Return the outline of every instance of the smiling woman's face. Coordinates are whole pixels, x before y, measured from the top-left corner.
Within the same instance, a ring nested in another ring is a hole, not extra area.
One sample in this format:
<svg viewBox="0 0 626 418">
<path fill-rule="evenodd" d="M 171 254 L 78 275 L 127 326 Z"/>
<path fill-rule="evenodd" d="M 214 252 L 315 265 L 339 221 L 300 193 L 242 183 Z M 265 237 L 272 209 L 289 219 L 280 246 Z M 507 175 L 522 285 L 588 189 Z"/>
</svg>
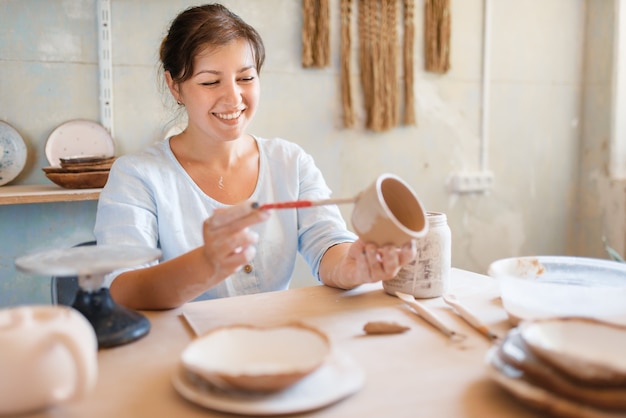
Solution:
<svg viewBox="0 0 626 418">
<path fill-rule="evenodd" d="M 241 137 L 255 114 L 260 95 L 260 85 L 252 49 L 245 40 L 240 39 L 219 47 L 207 48 L 195 57 L 193 75 L 187 80 L 175 86 L 171 86 L 176 99 L 184 104 L 188 113 L 189 125 L 188 129 L 199 131 L 215 140 L 226 141 L 233 140 Z"/>
</svg>

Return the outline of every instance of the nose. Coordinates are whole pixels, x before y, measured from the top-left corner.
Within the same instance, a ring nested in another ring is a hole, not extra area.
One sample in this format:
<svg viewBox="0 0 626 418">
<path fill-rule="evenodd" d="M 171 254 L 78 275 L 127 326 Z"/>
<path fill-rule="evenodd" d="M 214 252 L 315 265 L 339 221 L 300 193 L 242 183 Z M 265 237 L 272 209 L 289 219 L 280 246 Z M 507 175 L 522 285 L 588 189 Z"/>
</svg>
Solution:
<svg viewBox="0 0 626 418">
<path fill-rule="evenodd" d="M 223 83 L 223 100 L 226 104 L 235 106 L 241 102 L 242 92 L 242 87 L 238 84 L 236 78 Z"/>
</svg>

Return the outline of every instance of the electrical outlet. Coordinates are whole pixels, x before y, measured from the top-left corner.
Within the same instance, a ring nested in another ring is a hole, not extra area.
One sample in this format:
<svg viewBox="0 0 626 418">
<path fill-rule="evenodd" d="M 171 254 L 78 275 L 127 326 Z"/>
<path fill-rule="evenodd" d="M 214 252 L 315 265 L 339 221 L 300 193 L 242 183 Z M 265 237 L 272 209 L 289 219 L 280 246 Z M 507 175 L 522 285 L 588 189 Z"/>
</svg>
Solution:
<svg viewBox="0 0 626 418">
<path fill-rule="evenodd" d="M 464 172 L 457 172 L 452 174 L 449 180 L 450 191 L 454 193 L 483 193 L 488 191 L 492 188 L 494 180 L 493 177 L 493 172 L 484 170 L 486 171 Z"/>
</svg>

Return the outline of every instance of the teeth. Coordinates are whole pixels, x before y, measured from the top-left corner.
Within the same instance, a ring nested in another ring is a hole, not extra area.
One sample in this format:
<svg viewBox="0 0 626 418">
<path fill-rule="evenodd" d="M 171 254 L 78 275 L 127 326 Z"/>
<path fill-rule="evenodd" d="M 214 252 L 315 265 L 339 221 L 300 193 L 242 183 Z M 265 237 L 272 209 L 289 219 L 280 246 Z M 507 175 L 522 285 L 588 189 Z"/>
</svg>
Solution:
<svg viewBox="0 0 626 418">
<path fill-rule="evenodd" d="M 216 113 L 215 115 L 220 118 L 223 119 L 229 120 L 238 118 L 241 114 L 242 112 L 241 110 L 237 111 L 238 112 L 227 114 L 222 114 Z"/>
</svg>

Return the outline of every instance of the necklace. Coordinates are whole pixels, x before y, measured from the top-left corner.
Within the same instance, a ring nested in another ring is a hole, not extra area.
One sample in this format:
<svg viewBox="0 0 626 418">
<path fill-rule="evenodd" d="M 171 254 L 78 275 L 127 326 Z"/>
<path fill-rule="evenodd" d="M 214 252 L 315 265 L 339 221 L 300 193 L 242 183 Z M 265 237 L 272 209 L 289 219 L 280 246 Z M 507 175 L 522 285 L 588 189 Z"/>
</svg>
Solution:
<svg viewBox="0 0 626 418">
<path fill-rule="evenodd" d="M 188 161 L 183 164 L 187 167 L 186 170 L 191 177 L 195 180 L 197 175 L 200 178 L 207 178 L 214 177 L 214 178 L 218 176 L 218 174 L 211 170 L 201 166 L 202 165 L 198 166 L 190 161 Z M 217 182 L 217 187 L 221 190 L 225 190 L 224 178 L 223 175 L 219 175 L 219 178 Z"/>
</svg>

